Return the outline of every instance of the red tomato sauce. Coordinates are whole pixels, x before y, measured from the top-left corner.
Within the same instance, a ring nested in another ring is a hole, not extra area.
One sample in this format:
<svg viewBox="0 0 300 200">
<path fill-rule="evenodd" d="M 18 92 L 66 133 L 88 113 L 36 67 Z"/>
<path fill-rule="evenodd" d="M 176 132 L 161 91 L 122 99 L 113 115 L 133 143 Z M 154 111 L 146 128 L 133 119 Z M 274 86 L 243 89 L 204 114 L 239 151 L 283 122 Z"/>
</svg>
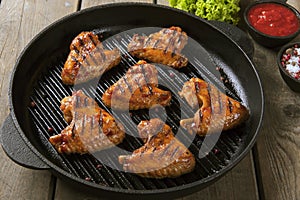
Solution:
<svg viewBox="0 0 300 200">
<path fill-rule="evenodd" d="M 287 36 L 292 34 L 296 32 L 299 28 L 300 24 L 299 20 L 293 11 L 286 7 L 282 5 L 274 3 L 263 3 L 255 6 L 250 9 L 248 13 L 248 20 L 253 27 L 262 33 L 267 34 L 273 36 Z"/>
</svg>

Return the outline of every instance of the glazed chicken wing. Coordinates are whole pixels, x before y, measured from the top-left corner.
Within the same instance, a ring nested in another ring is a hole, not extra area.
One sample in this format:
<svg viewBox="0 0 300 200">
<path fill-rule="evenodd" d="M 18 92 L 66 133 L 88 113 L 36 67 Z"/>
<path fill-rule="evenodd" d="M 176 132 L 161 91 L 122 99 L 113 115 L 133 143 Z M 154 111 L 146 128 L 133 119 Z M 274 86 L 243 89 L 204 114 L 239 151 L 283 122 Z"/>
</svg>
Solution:
<svg viewBox="0 0 300 200">
<path fill-rule="evenodd" d="M 162 179 L 160 178 L 174 178 L 190 172 L 194 170 L 195 164 L 195 159 L 192 153 L 179 141 L 175 138 L 171 128 L 159 119 L 156 118 L 149 121 L 141 121 L 138 126 L 138 130 L 140 135 L 144 140 L 145 144 L 140 148 L 136 150 L 130 155 L 123 155 L 119 156 L 119 161 L 125 171 L 135 173 L 142 177 Z"/>
<path fill-rule="evenodd" d="M 100 108 L 97 104 L 92 98 L 88 97 L 80 90 L 75 92 L 74 92 L 72 96 L 66 97 L 61 101 L 61 107 L 60 107 L 64 114 L 65 119 L 69 124 L 61 133 L 57 135 L 51 136 L 49 140 L 52 145 L 56 148 L 59 153 L 64 153 L 68 154 L 73 153 L 77 153 L 82 154 L 90 152 L 90 153 L 112 147 L 122 142 L 125 136 L 124 129 L 122 125 L 116 122 L 114 118 L 108 113 L 104 110 Z"/>
<path fill-rule="evenodd" d="M 75 37 L 70 46 L 70 52 L 66 61 L 63 69 L 61 75 L 63 83 L 68 85 L 72 85 L 76 83 L 82 83 L 101 76 L 104 72 L 119 64 L 121 60 L 121 56 L 118 49 L 108 50 L 104 48 L 102 44 L 99 40 L 97 35 L 92 32 L 82 32 L 76 37 Z"/>
<path fill-rule="evenodd" d="M 181 54 L 182 50 L 187 43 L 188 38 L 186 33 L 182 31 L 180 27 L 175 27 L 173 26 L 169 28 L 165 28 L 158 32 L 151 34 L 148 36 L 142 36 L 135 34 L 132 39 L 128 46 L 128 51 L 131 55 L 135 56 L 140 59 L 145 59 L 155 63 L 159 63 L 167 65 L 171 67 L 178 68 L 184 67 L 188 64 L 188 59 Z"/>
<path fill-rule="evenodd" d="M 167 106 L 171 99 L 171 94 L 169 91 L 165 91 L 158 88 L 158 78 L 157 71 L 154 65 L 148 64 L 144 61 L 139 61 L 138 63 L 130 68 L 123 77 L 110 87 L 105 92 L 102 97 L 104 104 L 109 107 L 119 110 L 125 110 L 127 109 L 132 110 L 145 109 L 150 108 L 155 105 L 159 104 L 163 106 Z"/>
<path fill-rule="evenodd" d="M 187 129 L 191 133 L 196 133 L 200 135 L 204 135 L 215 132 L 219 131 L 232 129 L 244 122 L 249 118 L 249 113 L 248 109 L 239 102 L 233 99 L 222 93 L 215 87 L 207 83 L 203 80 L 198 78 L 192 78 L 184 84 L 182 91 L 180 92 L 180 96 L 184 97 L 191 107 L 195 108 L 199 108 L 195 114 L 193 118 L 188 119 L 184 119 L 180 121 L 180 125 Z"/>
</svg>

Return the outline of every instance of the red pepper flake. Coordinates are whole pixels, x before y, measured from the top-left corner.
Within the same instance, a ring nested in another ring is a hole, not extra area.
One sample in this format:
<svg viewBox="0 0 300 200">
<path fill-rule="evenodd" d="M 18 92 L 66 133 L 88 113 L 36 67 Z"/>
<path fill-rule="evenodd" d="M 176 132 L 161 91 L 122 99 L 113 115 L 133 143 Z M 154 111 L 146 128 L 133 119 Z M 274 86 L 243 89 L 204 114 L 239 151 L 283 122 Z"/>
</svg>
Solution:
<svg viewBox="0 0 300 200">
<path fill-rule="evenodd" d="M 175 76 L 176 75 L 172 72 L 169 73 L 170 78 L 174 78 Z"/>
<path fill-rule="evenodd" d="M 297 50 L 293 50 L 295 51 L 293 52 L 296 57 L 298 55 L 298 51 Z"/>
<path fill-rule="evenodd" d="M 53 133 L 54 131 L 55 130 L 51 127 L 48 127 L 48 131 L 49 133 Z"/>
<path fill-rule="evenodd" d="M 100 164 L 99 163 L 96 167 L 97 169 L 101 169 L 103 166 Z"/>
<path fill-rule="evenodd" d="M 217 154 L 221 151 L 219 149 L 215 148 L 214 147 L 213 152 L 215 154 Z"/>
<path fill-rule="evenodd" d="M 295 44 L 294 47 L 297 48 L 298 48 L 298 44 Z"/>
<path fill-rule="evenodd" d="M 35 108 L 36 106 L 36 104 L 33 100 L 31 103 L 30 101 L 30 106 L 31 108 Z"/>
</svg>

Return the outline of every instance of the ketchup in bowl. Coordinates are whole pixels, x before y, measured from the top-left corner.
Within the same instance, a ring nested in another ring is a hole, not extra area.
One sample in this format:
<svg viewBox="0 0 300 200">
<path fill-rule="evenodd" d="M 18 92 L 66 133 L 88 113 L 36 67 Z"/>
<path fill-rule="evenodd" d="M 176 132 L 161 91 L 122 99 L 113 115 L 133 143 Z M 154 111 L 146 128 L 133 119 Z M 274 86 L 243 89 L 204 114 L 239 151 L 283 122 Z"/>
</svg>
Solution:
<svg viewBox="0 0 300 200">
<path fill-rule="evenodd" d="M 265 34 L 273 36 L 288 36 L 293 34 L 298 31 L 299 27 L 300 27 L 300 23 L 298 18 L 294 12 L 288 8 L 280 4 L 272 3 L 261 3 L 254 6 L 249 10 L 248 15 L 248 20 L 251 25 L 257 30 Z"/>
</svg>

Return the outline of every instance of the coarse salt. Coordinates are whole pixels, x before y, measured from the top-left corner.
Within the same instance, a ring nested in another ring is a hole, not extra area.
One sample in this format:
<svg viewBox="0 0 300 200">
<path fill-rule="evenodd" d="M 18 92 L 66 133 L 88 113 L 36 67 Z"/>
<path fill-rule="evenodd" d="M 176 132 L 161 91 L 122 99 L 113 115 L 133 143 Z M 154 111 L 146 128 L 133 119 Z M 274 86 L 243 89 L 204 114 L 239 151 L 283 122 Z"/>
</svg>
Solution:
<svg viewBox="0 0 300 200">
<path fill-rule="evenodd" d="M 292 47 L 293 51 L 292 52 L 296 51 L 297 52 L 296 55 L 294 53 L 290 54 L 290 58 L 285 60 L 285 66 L 284 66 L 287 72 L 293 77 L 300 80 L 300 48 L 298 48 Z M 283 56 L 288 55 L 286 54 L 282 56 L 285 57 Z"/>
</svg>

